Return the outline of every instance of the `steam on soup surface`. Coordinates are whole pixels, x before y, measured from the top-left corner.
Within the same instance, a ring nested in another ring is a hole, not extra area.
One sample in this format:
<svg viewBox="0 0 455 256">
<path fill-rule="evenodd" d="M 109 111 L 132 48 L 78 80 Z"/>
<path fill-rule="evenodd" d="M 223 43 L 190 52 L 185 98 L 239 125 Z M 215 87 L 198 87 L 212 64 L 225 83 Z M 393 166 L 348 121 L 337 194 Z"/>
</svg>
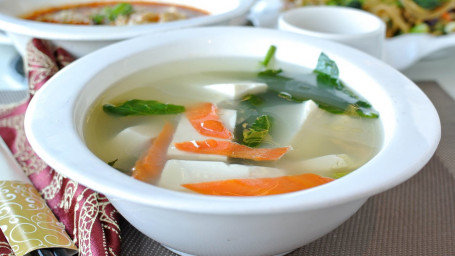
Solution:
<svg viewBox="0 0 455 256">
<path fill-rule="evenodd" d="M 84 134 L 88 147 L 99 157 L 117 169 L 140 180 L 168 189 L 214 195 L 248 196 L 277 194 L 296 191 L 327 183 L 357 169 L 373 157 L 381 147 L 382 129 L 378 115 L 369 103 L 359 97 L 339 80 L 336 64 L 322 53 L 314 72 L 280 62 L 282 70 L 270 68 L 270 63 L 261 68 L 256 60 L 229 58 L 222 62 L 212 59 L 200 59 L 166 64 L 136 73 L 120 81 L 103 94 L 93 106 L 86 123 Z"/>
<path fill-rule="evenodd" d="M 24 14 L 22 18 L 36 21 L 52 23 L 82 25 L 113 25 L 117 26 L 126 25 L 136 25 L 140 24 L 168 22 L 178 20 L 188 19 L 200 16 L 209 15 L 207 11 L 185 6 L 152 2 L 143 1 L 139 2 L 95 2 L 75 4 L 54 7 L 38 10 L 28 14 Z"/>
</svg>

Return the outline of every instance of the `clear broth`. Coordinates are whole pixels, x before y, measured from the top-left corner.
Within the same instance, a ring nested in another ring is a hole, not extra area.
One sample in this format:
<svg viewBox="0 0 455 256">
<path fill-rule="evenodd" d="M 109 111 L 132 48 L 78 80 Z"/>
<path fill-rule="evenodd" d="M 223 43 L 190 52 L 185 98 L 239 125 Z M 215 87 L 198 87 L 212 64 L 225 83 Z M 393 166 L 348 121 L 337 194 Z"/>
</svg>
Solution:
<svg viewBox="0 0 455 256">
<path fill-rule="evenodd" d="M 103 104 L 110 103 L 118 103 L 133 99 L 156 100 L 165 103 L 187 106 L 191 104 L 208 101 L 218 104 L 226 102 L 226 98 L 204 89 L 203 85 L 223 83 L 232 83 L 244 81 L 255 81 L 260 68 L 257 60 L 233 59 L 225 59 L 221 62 L 211 59 L 202 59 L 166 64 L 140 71 L 119 81 L 102 94 L 92 107 L 87 119 L 84 134 L 87 145 L 94 154 L 107 163 L 117 159 L 116 168 L 128 174 L 140 155 L 131 155 L 128 149 L 119 145 L 112 145 L 113 138 L 120 132 L 128 127 L 143 124 L 148 124 L 152 127 L 160 127 L 167 121 L 177 123 L 181 115 L 115 117 L 104 113 L 102 109 Z M 296 143 L 291 145 L 293 149 L 277 162 L 269 163 L 253 163 L 257 165 L 278 166 L 282 168 L 288 162 L 317 158 L 322 156 L 343 154 L 349 156 L 349 166 L 332 174 L 313 172 L 325 176 L 338 177 L 355 170 L 370 160 L 379 150 L 382 144 L 382 127 L 379 119 L 354 117 L 341 114 L 332 114 L 320 109 L 318 113 L 321 117 L 304 129 Z M 289 133 L 289 125 L 295 118 L 292 113 L 272 112 L 275 128 L 272 132 L 272 137 L 277 138 L 277 146 L 286 146 L 280 144 L 280 138 Z M 304 70 L 302 75 L 302 68 L 292 65 L 280 64 L 281 68 L 293 77 L 310 81 L 314 78 L 310 70 Z M 283 170 L 290 175 L 296 174 L 295 169 Z M 349 127 L 342 127 L 345 123 Z"/>
</svg>

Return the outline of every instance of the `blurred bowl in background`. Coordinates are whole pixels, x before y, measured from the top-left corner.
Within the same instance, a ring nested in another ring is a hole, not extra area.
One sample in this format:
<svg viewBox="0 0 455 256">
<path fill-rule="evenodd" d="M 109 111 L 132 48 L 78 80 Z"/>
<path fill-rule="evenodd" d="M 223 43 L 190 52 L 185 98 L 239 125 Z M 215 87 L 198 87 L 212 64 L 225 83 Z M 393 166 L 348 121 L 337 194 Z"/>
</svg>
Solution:
<svg viewBox="0 0 455 256">
<path fill-rule="evenodd" d="M 298 33 L 322 39 L 338 42 L 356 48 L 382 60 L 383 58 L 383 47 L 385 40 L 385 25 L 383 21 L 376 16 L 368 12 L 359 9 L 337 6 L 305 6 L 288 10 L 280 14 L 277 23 L 277 29 Z"/>
<path fill-rule="evenodd" d="M 399 70 L 404 70 L 421 60 L 430 59 L 437 59 L 455 56 L 455 33 L 439 36 L 423 33 L 408 33 L 385 39 L 384 46 L 383 61 L 395 68 Z M 276 28 L 280 14 L 286 9 L 282 0 L 257 0 L 253 6 L 248 16 L 254 26 L 259 27 L 272 28 Z"/>
<path fill-rule="evenodd" d="M 221 0 L 217 1 L 203 0 L 154 0 L 149 2 L 168 4 L 174 4 L 196 8 L 202 10 L 207 11 L 210 15 L 163 23 L 123 26 L 103 26 L 69 25 L 38 22 L 19 18 L 19 16 L 32 12 L 35 10 L 56 6 L 62 6 L 70 4 L 86 3 L 95 1 L 79 0 L 75 1 L 65 0 L 45 0 L 41 1 L 27 0 L 13 1 L 15 0 L 0 0 L 0 28 L 5 33 L 0 32 L 0 43 L 12 43 L 20 54 L 24 55 L 27 42 L 33 37 L 43 39 L 50 40 L 57 45 L 63 47 L 76 57 L 79 57 L 114 42 L 154 32 L 198 26 L 221 25 L 240 25 L 245 23 L 246 19 L 246 15 L 254 3 L 254 0 Z M 121 2 L 128 2 L 129 0 Z"/>
</svg>

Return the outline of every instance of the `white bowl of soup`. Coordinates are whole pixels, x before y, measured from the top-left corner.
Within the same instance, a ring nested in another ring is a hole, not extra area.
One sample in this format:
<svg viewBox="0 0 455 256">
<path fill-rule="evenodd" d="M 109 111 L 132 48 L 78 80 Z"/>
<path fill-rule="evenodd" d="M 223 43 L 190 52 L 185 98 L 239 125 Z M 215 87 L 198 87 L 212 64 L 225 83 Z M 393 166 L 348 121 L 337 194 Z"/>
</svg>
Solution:
<svg viewBox="0 0 455 256">
<path fill-rule="evenodd" d="M 368 198 L 400 184 L 418 172 L 434 154 L 440 138 L 440 122 L 435 108 L 423 92 L 410 80 L 386 64 L 357 50 L 339 44 L 281 31 L 243 27 L 205 27 L 163 32 L 117 43 L 83 57 L 57 74 L 33 97 L 25 117 L 26 134 L 35 152 L 58 172 L 107 196 L 119 212 L 135 227 L 164 246 L 182 255 L 283 255 L 326 234 L 341 224 L 357 211 Z"/>
<path fill-rule="evenodd" d="M 26 45 L 33 37 L 52 41 L 57 45 L 65 48 L 76 57 L 80 56 L 111 43 L 121 40 L 153 32 L 197 26 L 220 25 L 237 25 L 245 23 L 245 17 L 255 0 L 223 0 L 219 1 L 199 0 L 147 0 L 143 1 L 125 0 L 115 0 L 111 1 L 99 0 L 79 0 L 75 1 L 61 0 L 47 0 L 43 1 L 25 0 L 18 1 L 8 0 L 0 0 L 0 42 L 12 43 L 21 55 L 25 55 Z"/>
</svg>

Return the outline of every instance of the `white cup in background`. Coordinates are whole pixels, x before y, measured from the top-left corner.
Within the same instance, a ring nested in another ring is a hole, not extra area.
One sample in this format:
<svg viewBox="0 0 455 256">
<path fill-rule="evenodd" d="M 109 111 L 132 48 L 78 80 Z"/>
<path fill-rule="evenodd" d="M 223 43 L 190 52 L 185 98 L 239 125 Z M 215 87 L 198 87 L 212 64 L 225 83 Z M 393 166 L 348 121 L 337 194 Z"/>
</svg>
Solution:
<svg viewBox="0 0 455 256">
<path fill-rule="evenodd" d="M 336 6 L 306 6 L 288 10 L 279 15 L 277 27 L 281 30 L 294 32 L 322 39 L 335 41 L 358 49 L 380 59 L 383 59 L 383 51 L 385 39 L 385 23 L 379 18 L 372 14 L 362 10 L 353 8 Z"/>
</svg>

